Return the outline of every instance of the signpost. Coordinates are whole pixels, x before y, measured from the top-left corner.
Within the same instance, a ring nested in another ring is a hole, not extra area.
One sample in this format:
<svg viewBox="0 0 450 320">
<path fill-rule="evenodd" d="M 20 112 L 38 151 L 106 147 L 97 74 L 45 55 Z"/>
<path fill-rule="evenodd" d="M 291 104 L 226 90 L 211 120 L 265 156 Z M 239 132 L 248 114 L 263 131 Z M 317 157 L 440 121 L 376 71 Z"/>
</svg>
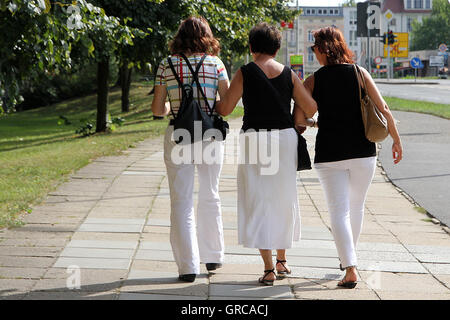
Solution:
<svg viewBox="0 0 450 320">
<path fill-rule="evenodd" d="M 396 36 L 396 40 L 398 40 L 392 45 L 390 45 L 389 52 L 390 57 L 397 57 L 408 58 L 409 52 L 408 50 L 409 46 L 409 40 L 408 33 L 404 32 L 397 32 L 392 33 Z M 388 46 L 385 42 L 384 47 L 384 57 L 388 57 Z"/>
<path fill-rule="evenodd" d="M 291 68 L 297 75 L 300 79 L 301 80 L 303 80 L 304 75 L 303 66 L 303 55 L 299 55 L 298 54 L 294 55 L 290 55 L 290 62 Z"/>
<path fill-rule="evenodd" d="M 422 68 L 424 67 L 421 61 L 418 57 L 414 57 L 416 58 L 412 58 L 410 62 L 411 66 L 411 67 L 415 69 L 415 80 L 416 82 L 417 74 L 417 69 Z"/>
<path fill-rule="evenodd" d="M 380 33 L 380 28 L 381 6 L 380 2 L 371 2 L 361 2 L 357 3 L 357 37 L 367 37 L 367 64 L 369 72 L 371 71 L 370 43 L 370 37 L 379 37 Z"/>
</svg>

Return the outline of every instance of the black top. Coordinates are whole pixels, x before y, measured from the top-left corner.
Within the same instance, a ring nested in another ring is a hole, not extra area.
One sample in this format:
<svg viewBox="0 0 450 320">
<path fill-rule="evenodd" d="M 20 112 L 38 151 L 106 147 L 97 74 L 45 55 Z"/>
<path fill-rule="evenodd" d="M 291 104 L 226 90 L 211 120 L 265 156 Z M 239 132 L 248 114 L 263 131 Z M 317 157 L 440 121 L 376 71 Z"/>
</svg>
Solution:
<svg viewBox="0 0 450 320">
<path fill-rule="evenodd" d="M 365 136 L 364 127 L 361 112 L 357 79 L 352 64 L 339 64 L 335 65 L 324 66 L 314 73 L 314 84 L 313 97 L 317 103 L 318 107 L 318 123 L 319 129 L 316 138 L 314 163 L 345 160 L 355 158 L 371 157 L 376 155 L 376 150 L 375 143 L 370 142 Z"/>
<path fill-rule="evenodd" d="M 265 74 L 254 62 L 250 63 L 241 67 L 241 71 L 243 76 L 243 94 L 242 98 L 244 107 L 243 125 L 242 130 L 255 129 L 253 130 L 268 129 L 283 129 L 295 127 L 291 113 L 291 103 L 293 87 L 290 67 L 285 66 L 280 75 L 274 78 L 268 78 Z"/>
</svg>

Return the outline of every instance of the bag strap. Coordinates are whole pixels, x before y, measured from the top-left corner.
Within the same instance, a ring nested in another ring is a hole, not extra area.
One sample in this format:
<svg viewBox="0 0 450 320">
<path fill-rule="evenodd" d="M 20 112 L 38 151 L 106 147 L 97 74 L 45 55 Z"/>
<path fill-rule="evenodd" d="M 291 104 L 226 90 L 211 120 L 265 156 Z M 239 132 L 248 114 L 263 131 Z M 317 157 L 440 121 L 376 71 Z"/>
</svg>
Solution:
<svg viewBox="0 0 450 320">
<path fill-rule="evenodd" d="M 197 86 L 197 91 L 201 91 L 200 92 L 204 100 L 210 115 L 212 115 L 214 109 L 210 107 L 209 103 L 205 94 L 202 88 L 198 78 L 198 73 L 207 55 L 205 54 L 204 54 L 199 62 L 196 67 L 196 68 L 195 72 L 187 57 L 182 53 L 180 53 L 180 56 L 185 60 L 193 78 L 193 83 L 195 82 Z"/>
<path fill-rule="evenodd" d="M 365 81 L 364 76 L 361 71 L 359 67 L 355 64 L 353 64 L 358 83 L 359 91 L 359 96 L 361 101 L 362 97 L 362 91 L 364 92 L 365 96 L 367 96 L 367 92 L 366 85 Z"/>
<path fill-rule="evenodd" d="M 267 87 L 271 90 L 277 101 L 281 101 L 281 97 L 279 92 L 272 84 L 268 79 L 264 72 L 255 64 L 257 63 L 252 62 L 247 65 L 247 66 L 251 66 L 250 68 L 256 71 L 262 78 L 267 85 Z M 293 127 L 295 127 L 293 115 L 289 112 L 282 108 L 279 108 L 282 112 L 290 118 L 292 119 Z M 291 71 L 290 67 L 285 66 L 283 69 L 282 73 L 284 73 L 286 68 L 289 68 L 289 71 Z"/>
</svg>

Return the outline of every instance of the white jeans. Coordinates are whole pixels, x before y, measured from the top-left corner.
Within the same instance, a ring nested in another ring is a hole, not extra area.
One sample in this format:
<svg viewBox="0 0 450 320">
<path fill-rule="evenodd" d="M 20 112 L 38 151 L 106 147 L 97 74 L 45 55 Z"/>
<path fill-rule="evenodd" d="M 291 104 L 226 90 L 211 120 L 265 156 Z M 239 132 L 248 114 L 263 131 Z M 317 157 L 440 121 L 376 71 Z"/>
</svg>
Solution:
<svg viewBox="0 0 450 320">
<path fill-rule="evenodd" d="M 369 157 L 365 158 L 358 158 L 340 161 L 322 163 L 318 163 L 314 165 L 319 177 L 326 199 L 331 222 L 332 233 L 334 238 L 339 257 L 343 268 L 350 266 L 357 266 L 357 260 L 355 248 L 361 232 L 362 228 L 364 212 L 364 205 L 367 192 L 375 172 L 376 157 Z"/>
<path fill-rule="evenodd" d="M 166 131 L 164 143 L 164 159 L 167 171 L 170 192 L 171 206 L 171 213 L 170 218 L 171 224 L 170 239 L 174 257 L 178 267 L 179 274 L 200 274 L 200 263 L 222 263 L 224 258 L 224 244 L 220 197 L 218 188 L 223 159 L 224 146 L 223 142 L 203 142 L 203 148 L 211 143 L 218 144 L 221 160 L 219 164 L 195 164 L 191 163 L 175 164 L 171 156 L 173 148 L 177 145 L 170 139 L 173 131 L 173 126 L 169 126 Z M 199 184 L 197 215 L 197 223 L 195 218 L 193 196 L 194 187 L 195 167 L 197 167 Z"/>
</svg>

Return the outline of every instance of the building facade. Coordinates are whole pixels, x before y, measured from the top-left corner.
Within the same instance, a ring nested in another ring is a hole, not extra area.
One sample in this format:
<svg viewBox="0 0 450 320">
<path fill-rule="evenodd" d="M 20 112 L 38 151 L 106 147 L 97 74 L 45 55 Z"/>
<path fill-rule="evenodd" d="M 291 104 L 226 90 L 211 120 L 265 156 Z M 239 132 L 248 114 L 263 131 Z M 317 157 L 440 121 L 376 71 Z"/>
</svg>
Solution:
<svg viewBox="0 0 450 320">
<path fill-rule="evenodd" d="M 307 75 L 312 73 L 321 67 L 320 66 L 310 48 L 314 43 L 313 31 L 324 27 L 335 26 L 344 32 L 344 16 L 342 7 L 299 7 L 303 13 L 296 18 L 293 29 L 287 29 L 283 31 L 283 41 L 281 49 L 277 57 L 277 60 L 289 66 L 289 57 L 293 54 L 303 54 L 303 64 L 304 74 Z"/>
<path fill-rule="evenodd" d="M 413 21 L 422 21 L 424 17 L 430 16 L 432 12 L 432 0 L 384 0 L 379 1 L 381 6 L 380 29 L 380 34 L 382 35 L 389 30 L 391 30 L 395 33 L 408 33 L 409 43 L 411 40 L 411 34 Z M 380 38 L 370 38 L 370 56 L 372 61 L 376 56 L 384 57 L 384 44 L 380 42 Z M 360 44 L 361 44 L 362 62 L 363 62 L 367 59 L 368 38 L 359 38 Z M 390 22 L 383 15 L 389 10 L 393 13 L 393 17 Z M 407 64 L 410 58 L 396 58 L 396 61 L 403 61 Z M 370 1 L 374 3 L 378 1 Z"/>
</svg>

